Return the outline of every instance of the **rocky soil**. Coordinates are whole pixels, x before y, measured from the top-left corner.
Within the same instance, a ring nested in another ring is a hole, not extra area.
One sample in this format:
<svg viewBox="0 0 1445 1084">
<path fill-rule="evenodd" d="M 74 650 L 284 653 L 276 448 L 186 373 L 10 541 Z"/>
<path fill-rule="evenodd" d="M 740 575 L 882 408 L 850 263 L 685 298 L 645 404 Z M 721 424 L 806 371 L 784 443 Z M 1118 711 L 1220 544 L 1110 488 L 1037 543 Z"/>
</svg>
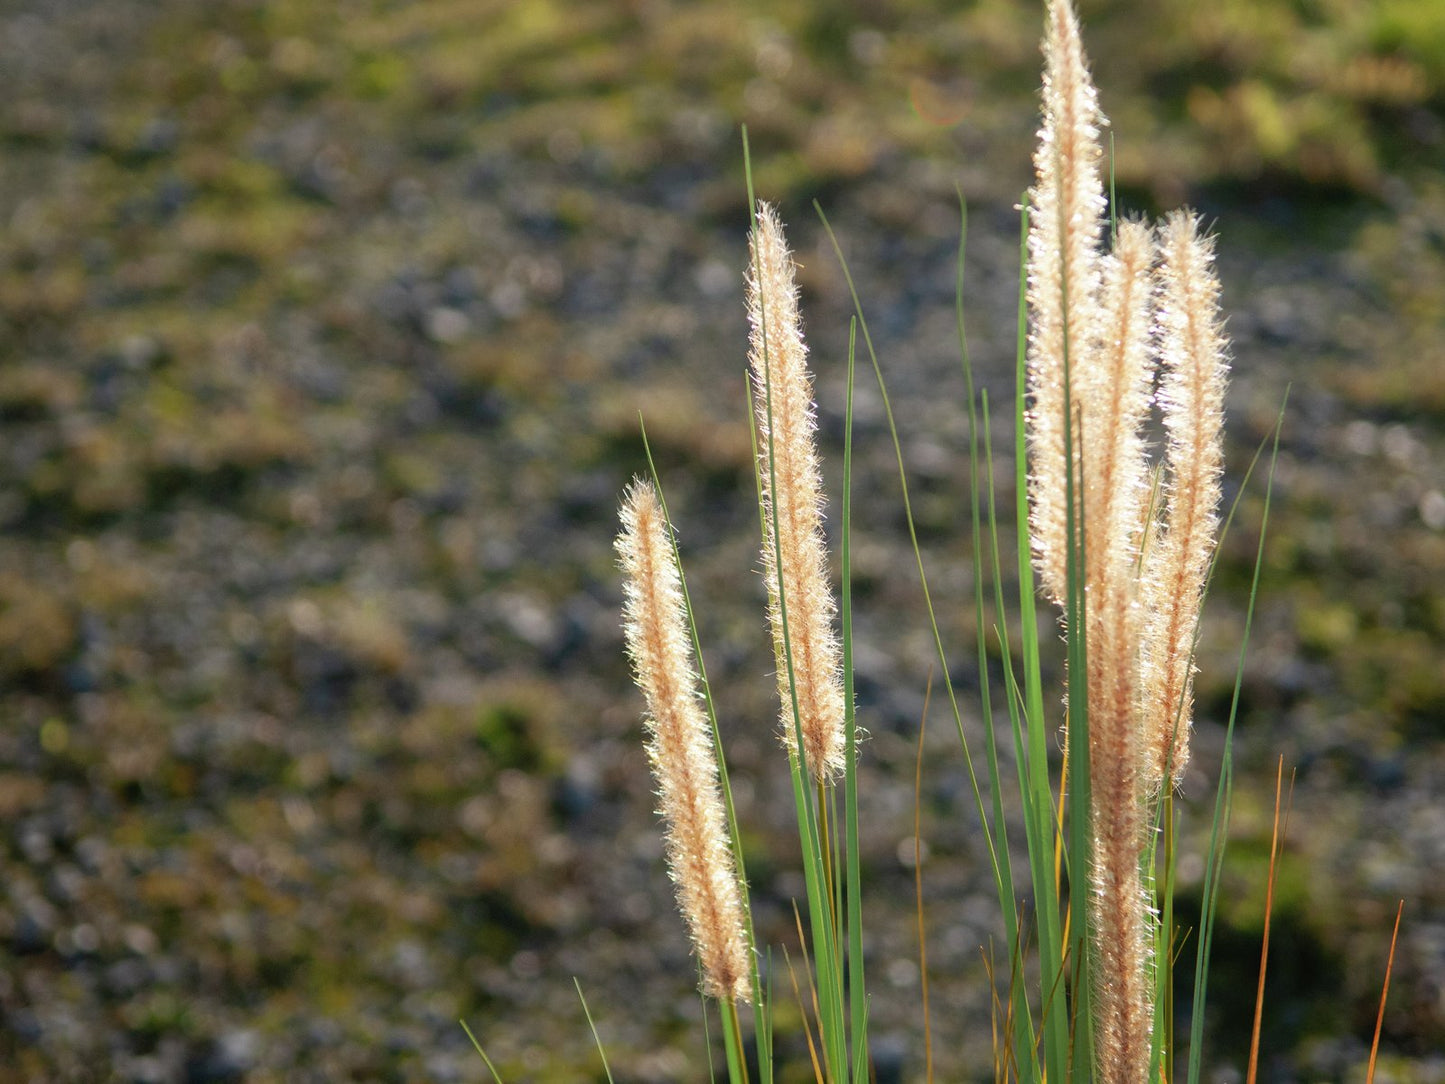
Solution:
<svg viewBox="0 0 1445 1084">
<path fill-rule="evenodd" d="M 644 466 L 641 413 L 681 536 L 749 845 L 760 932 L 790 946 L 797 873 L 759 582 L 743 377 L 745 200 L 736 122 L 749 122 L 760 193 L 780 204 L 800 261 L 829 491 L 839 493 L 850 299 L 811 200 L 827 210 L 858 284 L 900 427 L 914 507 L 970 738 L 977 741 L 966 406 L 953 323 L 959 186 L 970 201 L 965 302 L 969 348 L 994 411 L 1000 499 L 1009 501 L 1019 193 L 1027 183 L 1037 61 L 1028 6 L 903 3 L 845 21 L 800 2 L 734 16 L 725 5 L 436 3 L 66 2 L 0 8 L 0 534 L 0 1081 L 486 1080 L 458 1020 L 468 1020 L 509 1080 L 601 1079 L 572 979 L 585 991 L 619 1081 L 698 1080 L 706 1063 L 692 968 L 667 881 L 621 640 L 611 540 L 620 490 Z M 1236 364 L 1229 402 L 1229 498 L 1287 396 L 1259 601 L 1239 698 L 1234 816 L 1205 1056 L 1221 1081 L 1239 1073 L 1252 1005 L 1277 757 L 1296 773 L 1289 837 L 1276 898 L 1264 1067 L 1269 1080 L 1356 1080 L 1363 1074 L 1396 903 L 1406 902 L 1382 1050 L 1391 1081 L 1445 1080 L 1445 350 L 1445 85 L 1427 5 L 1396 4 L 1407 43 L 1343 15 L 1298 32 L 1285 13 L 1252 29 L 1188 23 L 1181 3 L 1102 5 L 1091 31 L 1105 107 L 1116 120 L 1121 203 L 1145 212 L 1188 199 L 1215 222 Z M 902 517 L 896 465 L 873 375 L 860 369 L 856 413 L 855 578 L 870 968 L 881 1079 L 920 1080 L 918 951 L 913 923 L 913 765 L 926 685 L 937 674 Z M 985 964 L 1002 934 L 954 727 L 934 707 L 924 741 L 925 900 L 939 1079 L 986 1079 L 990 1050 Z M 1206 838 L 1264 503 L 1256 474 L 1229 534 L 1201 645 L 1198 752 L 1184 792 L 1185 839 L 1195 855 Z M 779 1025 L 802 1080 L 795 1008 L 781 1008 Z M 1184 861 L 1181 907 L 1197 906 L 1200 865 Z"/>
</svg>

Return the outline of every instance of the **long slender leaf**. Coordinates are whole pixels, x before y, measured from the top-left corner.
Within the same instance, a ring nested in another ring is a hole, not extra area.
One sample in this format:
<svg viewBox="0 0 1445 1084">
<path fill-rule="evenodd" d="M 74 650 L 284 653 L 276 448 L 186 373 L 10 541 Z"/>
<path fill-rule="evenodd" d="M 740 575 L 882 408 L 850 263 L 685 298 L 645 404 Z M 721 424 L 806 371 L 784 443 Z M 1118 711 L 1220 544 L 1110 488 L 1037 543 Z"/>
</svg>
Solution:
<svg viewBox="0 0 1445 1084">
<path fill-rule="evenodd" d="M 1279 442 L 1288 396 L 1287 390 L 1276 420 L 1258 542 L 1226 731 L 1225 748 L 1216 798 L 1202 892 L 1200 934 L 1196 954 L 1187 1084 L 1198 1084 L 1202 1065 L 1202 1036 L 1208 988 L 1208 966 L 1218 905 L 1219 881 L 1225 854 L 1232 801 L 1233 773 L 1233 739 L 1242 689 L 1245 663 L 1261 577 Z"/>
<path fill-rule="evenodd" d="M 845 703 L 845 741 L 846 896 L 848 943 L 848 964 L 851 1050 L 855 1077 L 865 1080 L 868 1061 L 867 1020 L 868 1013 L 862 940 L 863 934 L 857 766 L 858 758 L 853 662 L 851 568 L 852 451 L 856 347 L 856 322 L 850 320 L 845 425 L 843 493 L 841 520 L 841 617 Z"/>
<path fill-rule="evenodd" d="M 1058 1081 L 1066 1079 L 1069 1071 L 1069 1008 L 1064 989 L 1068 954 L 1064 944 L 1062 905 L 1058 879 L 1053 872 L 1058 857 L 1054 850 L 1056 816 L 1048 762 L 1048 730 L 1043 703 L 1041 660 L 1029 527 L 1026 406 L 1027 364 L 1027 244 L 1031 213 L 1026 193 L 1021 200 L 1020 240 L 1020 275 L 1016 330 L 1014 438 L 1016 549 L 1023 682 L 1022 687 L 1026 750 L 1015 727 L 1015 742 L 1027 767 L 1028 842 L 1040 943 L 1044 1051 L 1047 1079 Z"/>
<path fill-rule="evenodd" d="M 592 1032 L 595 1044 L 601 1060 L 606 1078 L 610 1084 L 615 1084 L 607 1059 L 605 1049 L 581 987 L 580 981 L 574 978 L 574 983 L 587 1021 Z"/>
<path fill-rule="evenodd" d="M 465 1020 L 460 1020 L 459 1023 L 487 1068 L 496 1084 L 503 1084 L 502 1077 L 493 1063 L 468 1025 Z"/>
<path fill-rule="evenodd" d="M 859 325 L 874 370 L 897 463 L 905 518 L 935 649 L 940 663 L 944 687 L 964 755 L 966 769 L 984 833 L 997 890 L 1002 898 L 1002 869 L 976 768 L 964 731 L 961 711 L 948 666 L 947 657 L 917 534 L 916 522 L 913 515 L 901 442 L 882 370 L 852 276 L 838 240 L 822 208 L 815 201 L 814 206 L 822 222 L 849 287 Z"/>
<path fill-rule="evenodd" d="M 1375 1027 L 1367 1068 L 1365 1084 L 1373 1084 L 1391 976 L 1404 904 L 1403 898 L 1399 903 L 1391 939 Z"/>
<path fill-rule="evenodd" d="M 959 190 L 960 234 L 956 264 L 955 315 L 961 363 L 965 380 L 969 419 L 969 457 L 971 482 L 970 519 L 973 584 L 981 708 L 993 816 L 994 848 L 1000 859 L 999 894 L 1010 956 L 1019 954 L 1022 941 L 1005 815 L 989 676 L 983 574 L 985 549 L 982 527 L 983 492 L 987 491 L 992 505 L 991 456 L 987 456 L 990 466 L 986 473 L 980 450 L 980 430 L 974 375 L 966 339 L 963 298 L 968 205 Z M 1030 1051 L 1035 1047 L 1034 1025 L 1027 1001 L 1027 989 L 1023 981 L 1011 982 L 1012 1007 L 1009 1014 L 1016 1033 L 1013 1039 L 1015 1051 Z M 984 429 L 983 444 L 988 444 L 988 431 Z M 1016 763 L 1022 762 L 1016 749 Z"/>
</svg>

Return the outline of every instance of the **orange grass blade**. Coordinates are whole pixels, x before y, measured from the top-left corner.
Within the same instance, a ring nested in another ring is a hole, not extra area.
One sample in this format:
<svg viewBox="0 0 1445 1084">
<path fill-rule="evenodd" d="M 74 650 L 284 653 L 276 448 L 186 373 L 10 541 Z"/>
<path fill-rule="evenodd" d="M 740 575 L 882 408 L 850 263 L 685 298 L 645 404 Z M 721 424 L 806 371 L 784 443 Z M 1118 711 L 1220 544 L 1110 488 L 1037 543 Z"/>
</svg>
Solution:
<svg viewBox="0 0 1445 1084">
<path fill-rule="evenodd" d="M 980 946 L 980 954 L 990 990 L 992 1043 L 995 1081 L 999 1084 L 1006 1084 L 1010 1080 L 1024 1080 L 1019 1059 L 1021 1054 L 1015 1047 L 1015 1000 L 1011 997 L 1006 1000 L 1000 997 L 996 971 L 991 953 Z M 1020 942 L 1010 952 L 1009 990 L 1013 990 L 1015 984 L 1024 981 L 1023 966 L 1024 945 Z M 1029 1053 L 1037 1065 L 1045 1035 L 1041 1028 Z M 1019 926 L 1023 926 L 1023 913 L 1019 913 Z"/>
<path fill-rule="evenodd" d="M 1283 757 L 1278 761 L 1274 815 L 1269 868 L 1266 890 L 1265 912 L 1255 1010 L 1252 1029 L 1246 1084 L 1256 1084 L 1267 966 L 1271 927 L 1272 906 L 1281 850 L 1281 806 L 1283 791 Z M 1289 800 L 1284 802 L 1284 824 L 1287 832 L 1290 799 L 1292 801 L 1293 775 L 1292 771 Z"/>
<path fill-rule="evenodd" d="M 1065 798 L 1069 783 L 1070 768 L 1068 746 L 1065 742 L 1062 753 L 1062 761 L 1056 805 L 1056 816 L 1054 842 L 1055 858 L 1054 867 L 1055 889 L 1056 896 L 1062 897 L 1062 871 L 1064 855 L 1064 838 Z M 1068 943 L 1066 925 L 1064 944 Z M 1065 725 L 1067 726 L 1067 712 Z"/>
<path fill-rule="evenodd" d="M 1391 940 L 1387 964 L 1368 1065 L 1365 1084 L 1373 1084 L 1385 1010 L 1391 975 L 1404 903 L 1403 898 L 1399 904 Z"/>
<path fill-rule="evenodd" d="M 803 1002 L 802 991 L 798 989 L 798 976 L 793 969 L 793 961 L 787 951 L 783 949 L 783 958 L 788 961 L 788 976 L 793 984 L 793 995 L 798 1001 L 798 1010 L 803 1019 L 803 1030 L 808 1038 L 808 1057 L 811 1058 L 818 1084 L 827 1084 L 828 1076 L 818 1058 L 818 1049 L 814 1043 L 814 1032 L 808 1022 L 808 1003 Z M 814 980 L 814 971 L 808 957 L 808 938 L 803 937 L 803 915 L 798 910 L 798 900 L 793 900 L 793 925 L 798 931 L 798 951 L 803 953 L 803 974 L 808 977 L 808 999 L 814 1011 L 814 1021 L 818 1027 L 818 1033 L 822 1036 L 822 1010 L 818 1003 L 818 985 Z"/>
<path fill-rule="evenodd" d="M 790 979 L 799 1008 L 814 1074 L 818 1084 L 826 1084 L 827 1077 L 822 1068 L 814 1038 L 813 1028 L 809 1021 L 807 1004 L 804 1000 L 790 956 L 785 947 L 784 951 Z M 806 940 L 801 922 L 801 915 L 794 900 L 795 926 L 797 930 L 805 973 L 807 977 L 811 1004 L 814 1019 L 821 1021 L 816 987 L 813 981 L 813 973 L 808 957 Z"/>
<path fill-rule="evenodd" d="M 979 950 L 990 993 L 991 1009 L 990 1013 L 991 1045 L 993 1056 L 995 1082 L 1003 1079 L 1000 1073 L 999 1032 L 999 1019 L 1002 1013 L 1001 1000 L 998 993 L 993 965 L 988 952 L 980 945 Z"/>
<path fill-rule="evenodd" d="M 1012 1080 L 1024 1081 L 1020 1063 L 1021 1055 L 1030 1057 L 1034 1066 L 1039 1067 L 1040 1076 L 1046 1079 L 1047 1073 L 1041 1062 L 1042 1047 L 1046 1037 L 1042 1026 L 1038 1029 L 1033 1047 L 1024 1051 L 1017 1050 L 1014 1044 L 1014 1016 L 1016 1009 L 1014 999 L 1010 998 L 1005 1020 L 1008 1025 L 1005 1041 L 1005 1072 L 1012 1071 Z M 1022 935 L 1013 948 L 1010 958 L 1010 988 L 1025 981 L 1024 960 L 1027 946 Z M 1024 908 L 1020 905 L 1017 921 L 1020 928 L 1024 925 Z M 1006 1081 L 1010 1078 L 1005 1075 L 1002 1079 Z"/>
</svg>

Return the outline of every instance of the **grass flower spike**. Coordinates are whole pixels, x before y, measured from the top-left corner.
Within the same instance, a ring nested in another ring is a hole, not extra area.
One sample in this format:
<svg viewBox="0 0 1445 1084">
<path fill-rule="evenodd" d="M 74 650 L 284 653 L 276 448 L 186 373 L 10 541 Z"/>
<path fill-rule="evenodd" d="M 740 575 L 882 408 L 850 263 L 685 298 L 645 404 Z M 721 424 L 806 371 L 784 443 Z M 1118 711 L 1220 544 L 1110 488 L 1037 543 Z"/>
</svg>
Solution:
<svg viewBox="0 0 1445 1084">
<path fill-rule="evenodd" d="M 1154 748 L 1151 776 L 1156 787 L 1168 775 L 1177 786 L 1187 761 L 1192 709 L 1193 654 L 1203 590 L 1215 539 L 1221 495 L 1223 398 L 1227 372 L 1227 349 L 1218 304 L 1219 284 L 1212 271 L 1213 239 L 1201 236 L 1198 217 L 1179 212 L 1170 216 L 1162 232 L 1160 337 L 1163 371 L 1159 400 L 1168 437 L 1163 521 L 1155 527 L 1143 583 L 1149 622 L 1145 636 L 1144 697 Z"/>
<path fill-rule="evenodd" d="M 1147 821 L 1144 780 L 1146 749 L 1139 730 L 1137 680 L 1140 625 L 1137 568 L 1147 468 L 1140 428 L 1147 410 L 1151 374 L 1148 351 L 1151 239 L 1147 226 L 1122 222 L 1112 254 L 1102 252 L 1105 204 L 1099 129 L 1105 124 L 1087 68 L 1075 15 L 1066 0 L 1049 4 L 1044 50 L 1043 124 L 1035 157 L 1037 180 L 1031 195 L 1028 290 L 1032 327 L 1029 343 L 1030 526 L 1036 565 L 1045 595 L 1066 610 L 1071 574 L 1081 579 L 1082 624 L 1088 646 L 1086 674 L 1070 674 L 1071 701 L 1087 703 L 1090 779 L 1089 828 L 1093 852 L 1088 869 L 1094 972 L 1094 1032 L 1097 1075 L 1108 1084 L 1143 1084 L 1148 1068 L 1153 1021 L 1149 953 L 1149 909 L 1141 872 Z"/>
<path fill-rule="evenodd" d="M 1095 902 L 1094 932 L 1099 972 L 1108 978 L 1096 984 L 1097 1048 L 1103 1080 L 1140 1081 L 1149 1061 L 1152 1018 L 1149 966 L 1150 927 L 1149 906 L 1140 869 L 1148 820 L 1146 770 L 1148 751 L 1138 716 L 1138 667 L 1141 615 L 1137 599 L 1139 540 L 1147 472 L 1140 429 L 1148 406 L 1149 373 L 1147 346 L 1151 232 L 1140 223 L 1122 223 L 1114 252 L 1106 258 L 1100 325 L 1107 333 L 1078 372 L 1080 443 L 1083 450 L 1088 717 L 1091 785 L 1091 824 L 1094 852 L 1090 883 Z"/>
<path fill-rule="evenodd" d="M 1145 1084 L 1156 1045 L 1151 950 L 1156 925 L 1143 875 L 1154 799 L 1167 772 L 1176 780 L 1187 756 L 1192 658 L 1200 604 L 1217 521 L 1225 356 L 1209 247 L 1192 216 L 1173 214 L 1155 237 L 1145 224 L 1122 221 L 1106 254 L 1099 131 L 1103 121 L 1081 47 L 1078 24 L 1068 0 L 1050 0 L 1047 16 L 1043 110 L 1028 242 L 1030 532 L 1042 589 L 1068 616 L 1070 640 L 1082 634 L 1085 647 L 1071 654 L 1070 703 L 1087 705 L 1070 723 L 1087 727 L 1092 1025 L 1096 1076 L 1109 1084 Z M 1142 434 L 1156 369 L 1163 369 L 1159 400 L 1169 438 L 1164 460 L 1163 513 L 1155 517 L 1149 509 L 1150 467 Z"/>
<path fill-rule="evenodd" d="M 628 489 L 621 512 L 623 527 L 616 544 L 626 579 L 624 621 L 628 650 L 647 705 L 648 753 L 659 789 L 660 809 L 666 824 L 666 849 L 671 874 L 701 968 L 704 993 L 729 1001 L 748 1001 L 750 988 L 749 956 L 738 879 L 729 845 L 711 731 L 700 704 L 682 587 L 660 502 L 652 485 L 638 480 Z"/>
<path fill-rule="evenodd" d="M 1032 322 L 1029 344 L 1031 537 L 1046 595 L 1059 604 L 1065 599 L 1068 552 L 1067 523 L 1067 459 L 1064 446 L 1066 388 L 1075 378 L 1079 359 L 1093 344 L 1098 334 L 1097 294 L 1105 205 L 1099 130 L 1106 122 L 1098 107 L 1096 91 L 1088 77 L 1077 21 L 1070 4 L 1058 0 L 1050 4 L 1044 50 L 1043 123 L 1035 156 L 1037 182 L 1030 194 L 1030 234 L 1028 244 L 1028 297 Z M 1075 466 L 1079 458 L 1075 432 Z"/>
<path fill-rule="evenodd" d="M 1225 832 L 1211 836 L 1199 929 L 1187 1071 L 1176 1073 L 1179 823 L 1175 792 L 1187 760 L 1200 610 L 1220 519 L 1223 403 L 1228 361 L 1212 247 L 1196 215 L 1179 211 L 1154 224 L 1119 216 L 1106 197 L 1101 113 L 1071 0 L 1046 0 L 1042 117 L 1027 208 L 1012 475 L 1019 533 L 1015 554 L 1022 653 L 1011 648 L 998 539 L 991 455 L 980 457 L 978 439 L 989 431 L 986 396 L 978 411 L 963 322 L 962 221 L 957 328 L 970 400 L 970 469 L 987 480 L 972 506 L 977 630 L 987 628 L 983 539 L 992 538 L 998 662 L 1008 671 L 1009 714 L 1028 862 L 1026 883 L 1017 875 L 990 681 L 990 646 L 976 645 L 986 760 L 971 753 L 915 530 L 898 430 L 886 408 L 921 586 L 988 851 L 1013 961 L 1006 995 L 994 998 L 995 1079 L 1034 1083 L 1092 1080 L 1102 1084 L 1156 1084 L 1199 1079 L 1209 960 Z M 839 1084 L 871 1079 L 858 780 L 852 726 L 851 613 L 848 498 L 841 522 L 844 638 L 828 570 L 814 401 L 792 258 L 775 208 L 757 203 L 746 282 L 750 382 L 768 608 L 807 898 L 794 904 L 807 987 L 794 980 L 814 1079 Z M 648 751 L 659 785 L 669 864 L 709 994 L 719 997 L 729 1084 L 752 1079 L 737 1002 L 751 999 L 758 1079 L 775 1081 L 772 1005 L 756 967 L 741 851 L 725 809 L 714 719 L 699 700 L 692 631 L 670 526 L 653 485 L 635 480 L 624 500 L 618 549 L 627 578 L 624 616 L 628 648 L 648 706 Z M 1034 583 L 1060 614 L 1065 654 L 1064 768 L 1051 765 L 1046 691 L 1052 680 L 1042 661 Z M 851 491 L 853 377 L 850 358 L 844 493 Z M 857 319 L 887 407 L 885 379 L 854 292 Z M 927 985 L 923 984 L 924 1075 L 933 1076 Z M 924 897 L 918 881 L 920 972 L 926 978 Z M 1227 773 L 1216 798 L 1216 826 L 1226 822 Z M 1151 415 L 1162 422 L 1162 446 L 1150 449 Z"/>
<path fill-rule="evenodd" d="M 769 205 L 760 204 L 752 240 L 747 294 L 751 333 L 750 362 L 759 435 L 759 468 L 764 506 L 764 559 L 770 602 L 770 618 L 778 669 L 782 733 L 790 750 L 796 752 L 796 733 L 801 733 L 806 766 L 817 781 L 826 784 L 842 770 L 845 741 L 840 649 L 833 625 L 835 604 L 829 585 L 822 522 L 823 500 L 819 465 L 814 445 L 815 417 L 793 267 L 777 215 Z"/>
</svg>

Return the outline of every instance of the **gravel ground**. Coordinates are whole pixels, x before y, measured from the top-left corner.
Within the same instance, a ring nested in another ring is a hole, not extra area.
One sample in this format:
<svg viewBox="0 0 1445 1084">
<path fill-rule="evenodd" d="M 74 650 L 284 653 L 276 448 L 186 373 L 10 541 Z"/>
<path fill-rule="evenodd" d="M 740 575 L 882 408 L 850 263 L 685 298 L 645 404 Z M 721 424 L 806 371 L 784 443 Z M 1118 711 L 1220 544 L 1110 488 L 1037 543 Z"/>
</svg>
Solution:
<svg viewBox="0 0 1445 1084">
<path fill-rule="evenodd" d="M 727 112 L 682 109 L 639 163 L 547 115 L 501 130 L 505 101 L 421 111 L 392 86 L 382 45 L 339 69 L 302 8 L 73 3 L 0 11 L 0 64 L 17 87 L 4 109 L 0 177 L 0 651 L 0 1081 L 485 1080 L 457 1020 L 466 1017 L 512 1080 L 588 1080 L 598 1073 L 572 979 L 586 991 L 620 1081 L 698 1079 L 702 1042 L 685 938 L 671 899 L 622 649 L 611 541 L 620 490 L 645 464 L 636 418 L 643 414 L 684 548 L 748 841 L 759 932 L 789 944 L 797 876 L 757 566 L 743 378 L 744 199 Z M 1445 394 L 1438 340 L 1445 303 L 1445 215 L 1434 182 L 1410 174 L 1363 196 L 1212 185 L 1187 193 L 1216 224 L 1236 364 L 1229 397 L 1229 495 L 1288 393 L 1260 599 L 1240 700 L 1236 805 L 1207 1056 L 1224 1081 L 1240 1068 L 1252 998 L 1276 756 L 1298 772 L 1275 923 L 1265 1072 L 1276 1081 L 1357 1079 L 1368 1047 L 1395 903 L 1407 901 L 1385 1034 L 1391 1080 L 1445 1080 L 1445 751 L 1439 722 L 1445 709 Z M 998 417 L 1011 400 L 1017 264 L 1015 194 L 1027 182 L 1028 111 L 1005 108 L 985 126 L 1020 120 L 1016 143 L 898 142 L 811 185 L 787 182 L 778 136 L 761 135 L 762 195 L 778 198 L 799 258 L 830 493 L 840 480 L 849 295 L 808 200 L 821 198 L 858 283 L 901 428 L 914 507 L 971 740 L 979 741 L 967 533 L 967 419 L 953 314 L 957 183 L 970 195 L 966 300 L 970 352 Z M 913 755 L 934 655 L 924 626 L 880 396 L 859 372 L 855 570 L 869 944 L 881 1078 L 919 1079 L 918 968 L 912 905 Z M 930 979 L 940 1079 L 982 1079 L 990 1051 L 983 952 L 1002 936 L 956 735 L 934 706 L 923 790 Z M 1196 765 L 1185 785 L 1185 837 L 1198 851 L 1216 778 L 1261 510 L 1257 485 L 1243 501 L 1204 627 Z M 1010 428 L 996 416 L 997 472 L 1009 477 Z M 1181 898 L 1192 907 L 1200 871 L 1185 862 Z"/>
</svg>

